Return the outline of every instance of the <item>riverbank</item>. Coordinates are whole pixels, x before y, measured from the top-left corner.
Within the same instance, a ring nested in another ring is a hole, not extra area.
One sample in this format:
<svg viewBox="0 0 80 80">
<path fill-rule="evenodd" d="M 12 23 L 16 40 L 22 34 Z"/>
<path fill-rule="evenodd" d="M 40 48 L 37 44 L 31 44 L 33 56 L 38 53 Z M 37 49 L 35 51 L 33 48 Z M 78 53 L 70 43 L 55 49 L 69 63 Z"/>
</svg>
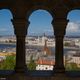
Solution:
<svg viewBox="0 0 80 80">
<path fill-rule="evenodd" d="M 16 55 L 16 53 L 14 52 L 4 52 L 6 53 L 0 52 L 0 56 L 7 56 Z"/>
<path fill-rule="evenodd" d="M 16 45 L 16 43 L 12 43 L 0 42 L 0 44 L 7 44 Z"/>
</svg>

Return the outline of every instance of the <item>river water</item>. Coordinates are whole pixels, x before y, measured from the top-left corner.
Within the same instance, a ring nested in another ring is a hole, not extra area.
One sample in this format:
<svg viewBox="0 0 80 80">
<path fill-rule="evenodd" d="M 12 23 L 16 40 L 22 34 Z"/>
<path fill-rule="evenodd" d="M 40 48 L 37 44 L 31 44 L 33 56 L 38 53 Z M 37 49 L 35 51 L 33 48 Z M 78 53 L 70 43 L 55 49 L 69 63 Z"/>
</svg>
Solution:
<svg viewBox="0 0 80 80">
<path fill-rule="evenodd" d="M 15 48 L 16 50 L 16 45 L 14 44 L 1 44 L 0 42 L 0 50 L 8 49 Z M 26 49 L 32 49 L 37 50 L 35 49 L 41 50 L 44 48 L 40 46 L 27 46 L 26 44 Z M 64 48 L 64 52 L 66 55 L 67 51 L 76 51 L 74 49 Z M 53 54 L 54 52 L 55 54 L 55 48 L 53 47 L 49 47 L 49 48 Z"/>
</svg>

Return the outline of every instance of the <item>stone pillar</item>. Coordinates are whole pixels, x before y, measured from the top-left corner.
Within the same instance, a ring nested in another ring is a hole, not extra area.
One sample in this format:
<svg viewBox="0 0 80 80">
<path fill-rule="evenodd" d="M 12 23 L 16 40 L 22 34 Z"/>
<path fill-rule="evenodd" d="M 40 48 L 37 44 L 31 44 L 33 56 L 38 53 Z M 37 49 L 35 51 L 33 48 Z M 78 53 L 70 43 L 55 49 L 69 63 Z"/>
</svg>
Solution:
<svg viewBox="0 0 80 80">
<path fill-rule="evenodd" d="M 58 73 L 61 72 L 59 73 L 64 72 L 65 72 L 64 63 L 63 55 L 64 57 L 63 50 L 63 41 L 64 37 L 67 24 L 67 20 L 65 19 L 59 18 L 61 19 L 56 18 L 58 19 L 54 19 L 54 21 L 52 21 L 52 24 L 54 29 L 55 41 L 55 61 L 54 72 Z"/>
<path fill-rule="evenodd" d="M 25 70 L 26 68 L 27 70 L 27 67 L 25 63 L 25 38 L 27 33 L 28 25 L 29 27 L 29 22 L 25 20 L 27 19 L 23 18 L 17 18 L 19 19 L 15 18 L 12 20 L 14 26 L 14 30 L 16 37 L 16 61 L 15 72 L 19 73 L 17 72 L 21 73 L 20 72 L 22 73 L 23 72 L 24 74 Z"/>
</svg>

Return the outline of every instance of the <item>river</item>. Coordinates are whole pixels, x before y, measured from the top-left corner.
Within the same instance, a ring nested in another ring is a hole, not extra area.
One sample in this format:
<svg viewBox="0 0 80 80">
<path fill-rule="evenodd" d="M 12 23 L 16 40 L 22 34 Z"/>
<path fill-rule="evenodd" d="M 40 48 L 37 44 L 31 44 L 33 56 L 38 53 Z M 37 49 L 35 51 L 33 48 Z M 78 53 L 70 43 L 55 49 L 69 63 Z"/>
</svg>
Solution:
<svg viewBox="0 0 80 80">
<path fill-rule="evenodd" d="M 4 44 L 0 43 L 0 50 L 2 50 L 12 48 L 16 48 L 16 45 L 14 44 Z M 34 49 L 42 50 L 44 48 L 41 46 L 27 46 L 26 44 L 26 49 L 31 49 L 29 48 Z M 78 51 L 76 50 L 73 48 L 74 49 L 70 48 L 64 48 L 64 52 L 66 55 L 67 51 Z M 55 48 L 53 47 L 49 47 L 49 48 L 53 54 L 54 52 L 55 54 Z"/>
</svg>

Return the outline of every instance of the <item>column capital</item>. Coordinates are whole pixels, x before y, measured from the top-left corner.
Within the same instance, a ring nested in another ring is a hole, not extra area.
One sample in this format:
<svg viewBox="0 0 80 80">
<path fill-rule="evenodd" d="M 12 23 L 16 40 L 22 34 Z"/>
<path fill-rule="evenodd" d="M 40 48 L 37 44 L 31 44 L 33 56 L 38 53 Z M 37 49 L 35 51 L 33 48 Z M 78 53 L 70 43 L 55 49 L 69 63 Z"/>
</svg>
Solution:
<svg viewBox="0 0 80 80">
<path fill-rule="evenodd" d="M 30 23 L 29 21 L 24 18 L 15 18 L 11 20 L 14 26 L 14 32 L 16 36 L 26 36 L 28 27 Z"/>
<path fill-rule="evenodd" d="M 67 20 L 64 18 L 55 18 L 52 22 L 52 23 L 54 30 L 54 34 L 56 38 L 57 36 L 60 37 L 64 37 L 64 36 L 66 32 L 66 27 L 69 20 Z"/>
</svg>

